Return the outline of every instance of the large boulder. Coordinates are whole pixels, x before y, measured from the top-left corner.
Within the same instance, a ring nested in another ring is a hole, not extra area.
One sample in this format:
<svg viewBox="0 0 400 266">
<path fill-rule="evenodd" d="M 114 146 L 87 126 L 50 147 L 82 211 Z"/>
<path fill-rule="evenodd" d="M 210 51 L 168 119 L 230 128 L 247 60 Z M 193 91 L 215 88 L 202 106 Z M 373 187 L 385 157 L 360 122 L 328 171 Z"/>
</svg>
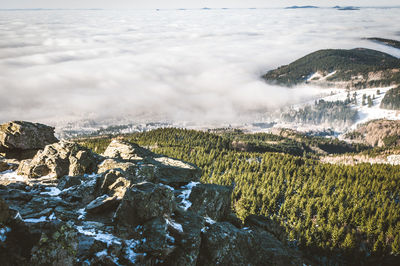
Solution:
<svg viewBox="0 0 400 266">
<path fill-rule="evenodd" d="M 193 187 L 189 197 L 189 201 L 193 204 L 188 209 L 202 216 L 211 218 L 211 219 L 219 221 L 224 219 L 231 211 L 231 201 L 232 187 L 228 186 L 223 186 L 212 184 L 198 184 Z"/>
<path fill-rule="evenodd" d="M 188 183 L 192 181 L 199 181 L 201 174 L 201 169 L 192 164 L 179 160 L 163 156 L 157 155 L 146 149 L 135 144 L 121 140 L 113 140 L 102 155 L 109 158 L 99 165 L 99 172 L 103 172 L 112 169 L 119 168 L 126 172 L 129 176 L 133 177 L 133 182 L 141 182 L 145 181 L 157 183 L 162 183 L 172 185 L 176 184 L 177 185 Z"/>
<path fill-rule="evenodd" d="M 150 151 L 137 145 L 138 144 L 130 143 L 122 140 L 118 140 L 114 139 L 109 145 L 103 154 L 106 157 L 127 160 L 136 161 L 144 159 L 144 158 L 152 155 L 153 153 Z"/>
<path fill-rule="evenodd" d="M 58 140 L 54 135 L 54 128 L 41 124 L 37 123 L 33 123 L 22 121 L 13 121 L 0 125 L 0 152 L 5 153 L 7 157 L 21 159 L 32 158 L 36 153 L 39 149 L 43 149 L 47 145 L 52 144 L 58 142 Z"/>
<path fill-rule="evenodd" d="M 97 172 L 97 163 L 101 160 L 100 156 L 94 153 L 90 150 L 72 142 L 62 141 L 61 142 L 46 146 L 43 150 L 39 151 L 32 160 L 22 161 L 18 169 L 18 174 L 27 176 L 31 178 L 36 178 L 48 175 L 51 175 L 58 178 L 68 175 L 73 176 L 78 175 L 89 174 Z"/>
<path fill-rule="evenodd" d="M 242 229 L 238 229 L 231 224 L 226 222 L 212 224 L 204 233 L 203 232 L 199 258 L 197 262 L 198 265 L 280 265 L 284 266 L 289 265 L 303 265 L 303 260 L 299 253 L 288 248 L 271 235 L 266 232 L 262 232 Z"/>
<path fill-rule="evenodd" d="M 201 169 L 190 163 L 175 159 L 167 157 L 162 156 L 146 160 L 147 162 L 154 166 L 154 175 L 157 181 L 166 184 L 176 185 L 188 183 L 194 181 L 199 181 L 201 176 Z"/>
<path fill-rule="evenodd" d="M 126 191 L 122 201 L 116 212 L 115 220 L 119 225 L 132 226 L 145 223 L 145 222 L 157 217 L 161 217 L 165 215 L 170 215 L 175 208 L 175 203 L 173 191 L 169 188 L 165 186 L 148 182 L 145 182 L 134 185 Z"/>
</svg>

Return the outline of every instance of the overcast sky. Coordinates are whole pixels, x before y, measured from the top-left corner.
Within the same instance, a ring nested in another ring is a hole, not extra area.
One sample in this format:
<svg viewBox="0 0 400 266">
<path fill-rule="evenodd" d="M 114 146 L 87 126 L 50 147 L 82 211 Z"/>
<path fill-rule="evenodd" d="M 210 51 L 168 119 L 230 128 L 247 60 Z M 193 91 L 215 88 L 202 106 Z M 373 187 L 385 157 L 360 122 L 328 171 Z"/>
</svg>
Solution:
<svg viewBox="0 0 400 266">
<path fill-rule="evenodd" d="M 10 1 L 0 1 L 0 8 L 175 8 L 184 7 L 188 8 L 209 7 L 274 7 L 300 5 L 335 6 L 333 5 L 350 6 L 396 6 L 400 5 L 399 0 L 382 0 L 378 1 L 374 0 L 347 0 L 349 1 L 339 0 L 298 1 L 290 0 L 249 0 L 245 1 L 241 0 L 145 0 L 147 1 L 139 0 L 56 0 L 14 0 Z"/>
</svg>

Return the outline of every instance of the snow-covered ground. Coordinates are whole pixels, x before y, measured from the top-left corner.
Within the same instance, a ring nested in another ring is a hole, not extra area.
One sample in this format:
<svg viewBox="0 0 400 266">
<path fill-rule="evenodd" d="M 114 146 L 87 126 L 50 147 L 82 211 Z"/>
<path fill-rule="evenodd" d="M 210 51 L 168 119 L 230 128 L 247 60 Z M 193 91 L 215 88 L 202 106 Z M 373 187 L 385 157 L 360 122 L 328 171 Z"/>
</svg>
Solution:
<svg viewBox="0 0 400 266">
<path fill-rule="evenodd" d="M 400 111 L 392 110 L 381 109 L 380 106 L 381 102 L 384 97 L 385 93 L 393 87 L 387 87 L 383 88 L 371 88 L 352 91 L 350 93 L 351 99 L 356 92 L 357 104 L 352 104 L 352 108 L 357 109 L 359 118 L 356 122 L 352 127 L 353 128 L 357 127 L 358 124 L 364 123 L 371 120 L 385 118 L 393 120 L 400 120 Z M 322 98 L 323 100 L 328 101 L 346 100 L 348 93 L 346 90 L 337 91 L 332 95 Z M 366 97 L 370 96 L 373 100 L 372 101 L 373 105 L 370 107 L 368 107 L 368 102 L 369 101 L 365 100 L 366 105 L 362 105 L 362 100 L 364 93 Z M 378 96 L 377 91 L 379 90 L 380 94 Z"/>
<path fill-rule="evenodd" d="M 354 124 L 350 127 L 334 128 L 335 131 L 342 132 L 355 129 L 358 125 L 374 119 L 382 119 L 384 118 L 392 120 L 400 120 L 400 111 L 381 109 L 380 105 L 385 93 L 393 87 L 386 87 L 384 88 L 370 88 L 350 91 L 350 98 L 354 98 L 354 93 L 356 93 L 357 104 L 351 104 L 351 108 L 358 110 L 358 118 Z M 324 89 L 319 98 L 310 99 L 309 101 L 290 106 L 291 109 L 297 110 L 307 105 L 314 105 L 315 100 L 336 101 L 346 101 L 349 92 L 345 89 L 333 88 L 331 89 Z M 332 127 L 326 124 L 317 125 L 313 125 L 290 123 L 279 122 L 273 127 L 282 128 L 291 128 L 296 130 L 305 132 L 315 130 L 320 131 Z M 372 106 L 368 107 L 368 96 L 372 97 Z M 362 105 L 362 100 L 365 93 L 365 105 Z M 258 131 L 254 129 L 250 131 Z M 270 131 L 268 129 L 263 131 Z M 379 94 L 377 93 L 379 89 Z"/>
</svg>

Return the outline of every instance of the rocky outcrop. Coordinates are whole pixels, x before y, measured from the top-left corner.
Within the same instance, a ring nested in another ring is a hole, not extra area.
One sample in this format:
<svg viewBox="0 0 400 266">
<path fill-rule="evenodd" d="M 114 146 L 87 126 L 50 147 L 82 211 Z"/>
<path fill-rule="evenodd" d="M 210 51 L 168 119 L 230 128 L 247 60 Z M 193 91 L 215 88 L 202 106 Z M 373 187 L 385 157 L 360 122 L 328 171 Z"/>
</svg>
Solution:
<svg viewBox="0 0 400 266">
<path fill-rule="evenodd" d="M 113 140 L 107 148 L 103 154 L 106 157 L 133 161 L 140 160 L 152 155 L 152 152 L 139 146 L 136 144 L 120 140 Z"/>
<path fill-rule="evenodd" d="M 8 158 L 14 158 L 21 159 L 32 158 L 36 153 L 39 149 L 43 149 L 46 145 L 51 144 L 58 142 L 57 138 L 54 135 L 54 128 L 41 124 L 37 123 L 33 123 L 22 121 L 13 121 L 0 125 L 0 153 L 4 153 Z"/>
<path fill-rule="evenodd" d="M 101 157 L 93 153 L 92 151 L 72 142 L 61 141 L 61 142 L 46 146 L 43 150 L 39 151 L 32 160 L 26 160 L 21 163 L 18 170 L 18 174 L 27 176 L 31 178 L 35 178 L 50 175 L 59 178 L 68 175 L 72 176 L 95 173 L 97 170 L 97 165 L 101 158 Z"/>
<path fill-rule="evenodd" d="M 189 201 L 193 204 L 188 209 L 202 216 L 211 218 L 211 219 L 219 221 L 224 219 L 231 211 L 231 201 L 232 187 L 227 186 L 223 186 L 211 184 L 197 184 L 192 190 L 189 197 Z"/>
<path fill-rule="evenodd" d="M 31 160 L 21 162 L 17 173 L 10 169 L 0 174 L 0 260 L 7 265 L 221 265 L 302 265 L 303 260 L 301 254 L 286 247 L 264 228 L 255 223 L 248 223 L 244 229 L 230 208 L 232 187 L 199 183 L 200 169 L 188 163 L 153 153 L 136 145 L 121 141 L 112 142 L 104 155 L 108 158 L 101 157 L 74 143 L 64 142 L 48 145 Z"/>
<path fill-rule="evenodd" d="M 276 238 L 266 232 L 262 232 L 236 228 L 230 223 L 223 222 L 211 225 L 202 236 L 201 251 L 198 261 L 198 265 L 280 265 L 284 266 L 291 265 L 302 265 L 302 261 L 296 253 L 283 246 Z"/>
<path fill-rule="evenodd" d="M 162 217 L 165 215 L 171 215 L 175 207 L 174 195 L 171 189 L 165 186 L 148 182 L 145 182 L 134 185 L 129 189 L 127 190 L 121 203 L 116 213 L 116 222 L 122 225 L 131 226 L 138 225 L 157 217 Z"/>
<path fill-rule="evenodd" d="M 189 163 L 171 158 L 155 154 L 150 151 L 135 144 L 120 140 L 113 140 L 102 155 L 108 158 L 101 163 L 98 167 L 98 172 L 100 173 L 112 169 L 119 169 L 124 171 L 126 177 L 137 183 L 146 181 L 156 183 L 161 183 L 174 186 L 179 186 L 186 183 L 199 180 L 201 175 L 201 169 Z"/>
<path fill-rule="evenodd" d="M 194 181 L 199 181 L 201 174 L 201 169 L 189 163 L 178 160 L 171 158 L 160 156 L 147 161 L 156 167 L 154 169 L 154 174 L 158 182 L 164 183 L 165 184 L 174 185 L 188 183 Z"/>
</svg>

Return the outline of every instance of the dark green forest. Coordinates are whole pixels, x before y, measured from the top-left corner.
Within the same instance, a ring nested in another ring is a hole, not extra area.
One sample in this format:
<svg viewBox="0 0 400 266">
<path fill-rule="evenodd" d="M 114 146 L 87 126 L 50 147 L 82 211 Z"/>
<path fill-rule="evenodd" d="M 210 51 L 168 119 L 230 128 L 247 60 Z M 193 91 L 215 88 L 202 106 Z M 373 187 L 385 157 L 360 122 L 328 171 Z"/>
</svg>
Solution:
<svg viewBox="0 0 400 266">
<path fill-rule="evenodd" d="M 344 152 L 344 147 L 353 151 L 364 149 L 350 146 L 339 141 L 307 136 L 288 132 L 279 136 L 270 134 L 245 134 L 239 131 L 218 134 L 184 129 L 159 129 L 148 132 L 125 135 L 126 140 L 151 148 L 154 152 L 163 154 L 193 163 L 202 168 L 201 182 L 235 186 L 232 201 L 234 210 L 242 220 L 252 213 L 271 218 L 281 229 L 281 233 L 278 237 L 284 242 L 300 249 L 321 264 L 329 261 L 340 265 L 369 264 L 386 264 L 388 260 L 397 261 L 400 255 L 400 167 L 380 164 L 363 164 L 352 166 L 325 164 L 318 161 L 317 153 L 310 148 L 328 145 L 324 148 L 331 153 Z M 103 152 L 112 137 L 85 139 L 79 142 L 99 153 Z M 243 149 L 234 146 L 239 142 L 244 145 L 251 143 L 261 146 L 275 145 L 276 152 L 264 151 L 257 149 Z"/>
</svg>

